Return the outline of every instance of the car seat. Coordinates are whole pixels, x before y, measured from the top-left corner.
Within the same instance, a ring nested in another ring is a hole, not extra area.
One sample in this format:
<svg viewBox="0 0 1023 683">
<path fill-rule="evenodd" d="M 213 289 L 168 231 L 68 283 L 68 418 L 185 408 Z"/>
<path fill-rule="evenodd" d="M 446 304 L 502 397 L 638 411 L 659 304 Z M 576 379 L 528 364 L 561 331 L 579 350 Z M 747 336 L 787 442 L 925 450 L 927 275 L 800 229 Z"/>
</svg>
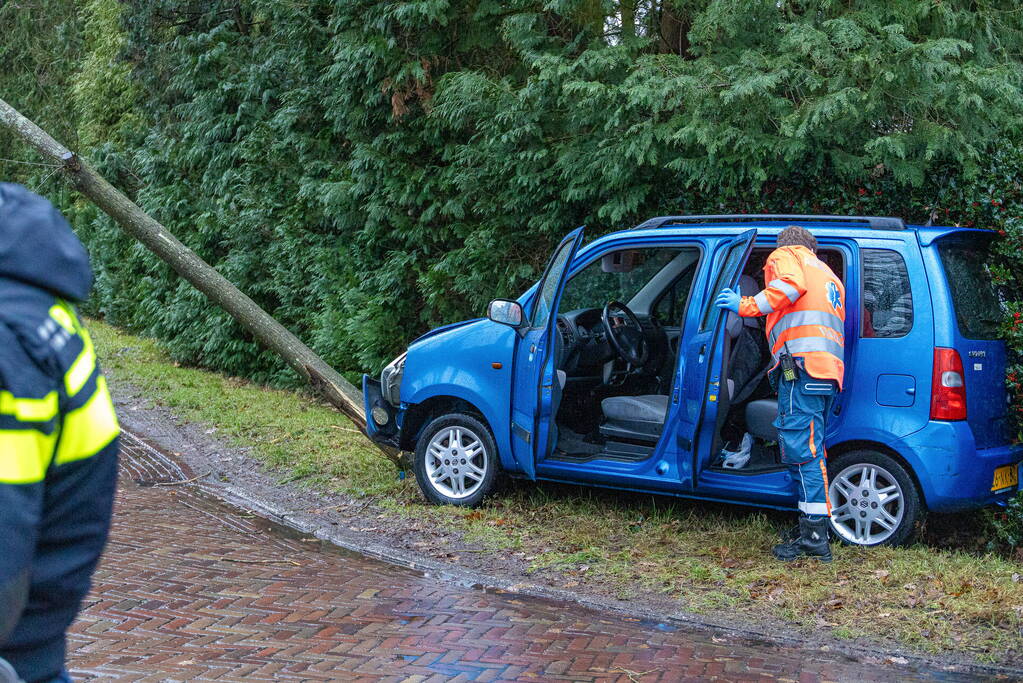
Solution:
<svg viewBox="0 0 1023 683">
<path fill-rule="evenodd" d="M 744 318 L 730 314 L 742 321 L 742 327 L 734 332 L 729 364 L 729 394 L 731 405 L 738 406 L 755 392 L 774 363 L 762 325 L 762 319 L 754 317 Z M 777 415 L 778 405 L 776 398 L 771 397 L 748 402 L 744 408 L 746 432 L 758 438 L 769 441 L 777 440 L 777 429 L 772 425 Z M 744 275 L 740 280 L 740 291 L 748 296 L 758 291 L 754 278 Z"/>
<path fill-rule="evenodd" d="M 656 443 L 660 436 L 670 400 L 668 395 L 643 395 L 639 396 L 616 396 L 603 399 L 600 406 L 606 419 L 599 429 L 600 433 L 606 437 L 632 440 L 647 443 Z"/>
<path fill-rule="evenodd" d="M 730 338 L 727 385 L 729 402 L 733 405 L 739 404 L 753 394 L 771 366 L 771 357 L 760 317 L 742 317 L 730 312 L 726 328 Z M 755 280 L 747 274 L 740 279 L 740 291 L 749 296 L 758 291 Z"/>
</svg>

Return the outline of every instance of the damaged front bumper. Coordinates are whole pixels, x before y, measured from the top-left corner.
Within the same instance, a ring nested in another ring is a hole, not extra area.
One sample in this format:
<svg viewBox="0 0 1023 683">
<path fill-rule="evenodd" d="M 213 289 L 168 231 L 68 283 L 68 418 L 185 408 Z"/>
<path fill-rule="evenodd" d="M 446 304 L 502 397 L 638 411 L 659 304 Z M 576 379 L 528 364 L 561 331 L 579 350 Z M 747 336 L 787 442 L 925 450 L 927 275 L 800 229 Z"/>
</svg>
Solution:
<svg viewBox="0 0 1023 683">
<path fill-rule="evenodd" d="M 399 449 L 400 428 L 398 424 L 398 410 L 384 398 L 381 382 L 367 375 L 363 375 L 363 383 L 364 405 L 366 416 L 366 432 L 370 439 L 376 443 Z"/>
</svg>

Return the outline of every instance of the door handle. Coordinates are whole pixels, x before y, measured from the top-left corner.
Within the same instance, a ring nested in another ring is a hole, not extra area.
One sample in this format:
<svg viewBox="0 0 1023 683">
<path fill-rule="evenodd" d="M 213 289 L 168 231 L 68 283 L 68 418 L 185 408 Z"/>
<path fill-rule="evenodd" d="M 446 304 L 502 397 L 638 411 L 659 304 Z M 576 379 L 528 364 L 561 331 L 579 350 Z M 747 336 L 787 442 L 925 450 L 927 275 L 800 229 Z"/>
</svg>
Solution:
<svg viewBox="0 0 1023 683">
<path fill-rule="evenodd" d="M 533 353 L 535 353 L 536 349 L 537 348 L 535 343 L 533 344 L 531 344 L 530 351 L 531 355 Z"/>
<path fill-rule="evenodd" d="M 915 395 L 916 391 L 916 389 L 912 387 L 906 389 L 906 393 L 910 395 Z"/>
</svg>

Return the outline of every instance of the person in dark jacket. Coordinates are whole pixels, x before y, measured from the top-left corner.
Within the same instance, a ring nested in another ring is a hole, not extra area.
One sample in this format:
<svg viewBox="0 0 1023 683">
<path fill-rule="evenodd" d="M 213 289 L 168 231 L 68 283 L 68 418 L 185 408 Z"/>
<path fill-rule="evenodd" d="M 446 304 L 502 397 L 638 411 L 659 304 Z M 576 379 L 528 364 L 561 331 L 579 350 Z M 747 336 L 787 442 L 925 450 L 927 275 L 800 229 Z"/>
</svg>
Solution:
<svg viewBox="0 0 1023 683">
<path fill-rule="evenodd" d="M 78 611 L 108 535 L 116 481 L 119 428 L 106 382 L 98 366 L 94 347 L 72 304 L 87 297 L 92 279 L 87 253 L 62 215 L 45 199 L 18 185 L 0 182 L 0 659 L 8 661 L 23 680 L 29 683 L 69 680 L 64 669 L 65 633 Z"/>
</svg>

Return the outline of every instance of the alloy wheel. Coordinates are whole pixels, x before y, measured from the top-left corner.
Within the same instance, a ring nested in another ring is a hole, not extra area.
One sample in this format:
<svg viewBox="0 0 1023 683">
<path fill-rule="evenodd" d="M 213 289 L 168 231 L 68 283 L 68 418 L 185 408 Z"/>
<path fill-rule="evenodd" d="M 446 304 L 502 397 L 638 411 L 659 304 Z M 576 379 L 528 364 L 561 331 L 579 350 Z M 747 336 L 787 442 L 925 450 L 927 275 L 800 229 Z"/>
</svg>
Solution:
<svg viewBox="0 0 1023 683">
<path fill-rule="evenodd" d="M 884 542 L 894 535 L 903 521 L 905 513 L 905 497 L 901 486 L 893 474 L 884 468 L 869 462 L 847 466 L 835 476 L 829 487 L 829 497 L 832 502 L 831 523 L 833 530 L 847 542 L 860 545 L 875 545 Z"/>
<path fill-rule="evenodd" d="M 484 481 L 488 466 L 487 454 L 482 440 L 472 430 L 459 426 L 441 428 L 432 438 L 427 448 L 425 463 L 426 478 L 430 486 L 440 494 L 453 499 L 462 499 L 473 495 Z"/>
</svg>

